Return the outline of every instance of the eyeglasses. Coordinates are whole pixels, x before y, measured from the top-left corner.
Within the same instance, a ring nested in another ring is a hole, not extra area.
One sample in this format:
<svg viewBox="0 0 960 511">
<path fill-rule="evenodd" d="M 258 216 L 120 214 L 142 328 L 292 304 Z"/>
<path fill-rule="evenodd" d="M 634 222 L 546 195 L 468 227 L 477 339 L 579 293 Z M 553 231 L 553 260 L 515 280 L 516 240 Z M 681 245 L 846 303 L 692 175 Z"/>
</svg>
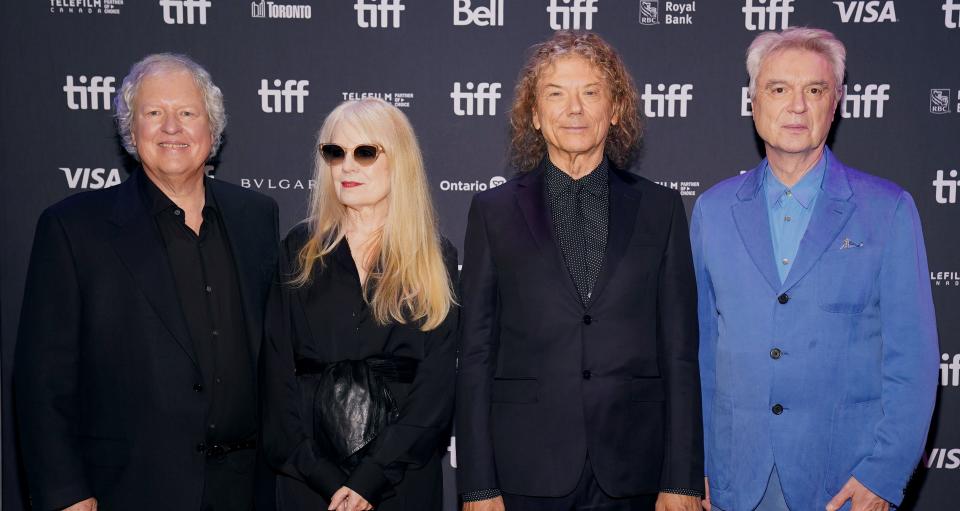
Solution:
<svg viewBox="0 0 960 511">
<path fill-rule="evenodd" d="M 353 158 L 359 165 L 364 166 L 372 165 L 385 150 L 382 146 L 371 144 L 362 144 L 352 148 L 345 148 L 337 144 L 328 143 L 320 144 L 319 149 L 321 156 L 328 165 L 336 165 L 341 164 L 344 160 L 348 151 L 352 149 Z"/>
</svg>

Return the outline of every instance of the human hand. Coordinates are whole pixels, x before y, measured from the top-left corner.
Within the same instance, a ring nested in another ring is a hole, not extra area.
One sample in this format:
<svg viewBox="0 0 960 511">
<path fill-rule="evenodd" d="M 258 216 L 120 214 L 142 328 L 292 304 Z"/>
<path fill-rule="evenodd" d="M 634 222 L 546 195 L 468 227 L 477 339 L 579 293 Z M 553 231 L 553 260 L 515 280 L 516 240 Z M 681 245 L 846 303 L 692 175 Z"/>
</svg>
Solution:
<svg viewBox="0 0 960 511">
<path fill-rule="evenodd" d="M 705 476 L 704 479 L 705 496 L 701 504 L 704 511 L 711 511 L 712 508 L 710 500 L 710 490 L 708 477 Z"/>
<path fill-rule="evenodd" d="M 76 503 L 64 509 L 63 511 L 96 511 L 98 504 L 96 499 L 92 497 Z"/>
<path fill-rule="evenodd" d="M 462 511 L 505 511 L 505 507 L 502 496 L 492 498 L 479 501 L 465 502 L 463 505 Z"/>
<path fill-rule="evenodd" d="M 695 496 L 682 495 L 673 493 L 661 492 L 658 496 L 655 507 L 655 511 L 700 511 L 701 507 L 701 499 Z"/>
<path fill-rule="evenodd" d="M 889 511 L 890 507 L 889 503 L 868 489 L 855 478 L 851 477 L 841 489 L 830 501 L 826 506 L 826 511 L 836 511 L 840 509 L 847 500 L 851 500 L 851 511 Z"/>
<path fill-rule="evenodd" d="M 366 499 L 354 491 L 347 487 L 343 486 L 335 492 L 330 501 L 328 511 L 369 511 L 374 508 Z"/>
</svg>

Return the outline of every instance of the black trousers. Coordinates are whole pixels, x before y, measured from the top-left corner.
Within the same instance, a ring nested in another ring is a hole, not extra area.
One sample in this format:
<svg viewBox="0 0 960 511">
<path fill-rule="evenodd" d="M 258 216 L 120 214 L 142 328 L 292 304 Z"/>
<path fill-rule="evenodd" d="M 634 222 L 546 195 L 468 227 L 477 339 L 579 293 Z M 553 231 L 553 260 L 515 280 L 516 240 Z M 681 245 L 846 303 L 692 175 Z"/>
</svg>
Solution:
<svg viewBox="0 0 960 511">
<path fill-rule="evenodd" d="M 205 470 L 204 489 L 201 507 L 201 511 L 249 511 L 253 509 L 254 495 L 254 479 L 257 449 L 244 449 L 231 452 L 221 457 L 214 457 L 208 458 Z"/>
<path fill-rule="evenodd" d="M 513 494 L 503 493 L 504 504 L 507 511 L 654 511 L 657 494 L 623 498 L 617 498 L 607 495 L 598 484 L 588 457 L 585 463 L 581 476 L 576 487 L 570 494 L 560 497 L 533 497 Z"/>
</svg>

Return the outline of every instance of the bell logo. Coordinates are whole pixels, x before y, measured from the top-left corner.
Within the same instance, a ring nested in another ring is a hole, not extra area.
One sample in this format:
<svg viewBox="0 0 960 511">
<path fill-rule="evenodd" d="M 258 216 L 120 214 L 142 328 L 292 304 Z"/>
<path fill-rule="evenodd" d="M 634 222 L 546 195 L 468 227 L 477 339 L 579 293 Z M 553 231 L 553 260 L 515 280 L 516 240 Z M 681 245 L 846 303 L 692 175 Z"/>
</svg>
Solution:
<svg viewBox="0 0 960 511">
<path fill-rule="evenodd" d="M 953 29 L 960 27 L 960 3 L 956 0 L 946 0 L 942 6 L 942 9 L 945 13 L 945 27 Z"/>
<path fill-rule="evenodd" d="M 891 98 L 887 92 L 891 89 L 889 84 L 866 84 L 868 85 L 855 84 L 852 88 L 854 93 L 850 92 L 848 84 L 844 84 L 844 96 L 841 107 L 841 114 L 843 118 L 872 118 L 870 117 L 882 118 L 884 114 L 884 103 Z"/>
<path fill-rule="evenodd" d="M 310 95 L 307 89 L 309 85 L 309 80 L 290 80 L 282 81 L 278 79 L 273 80 L 273 84 L 275 88 L 270 88 L 267 79 L 261 79 L 261 86 L 258 92 L 261 98 L 261 108 L 264 113 L 293 113 L 294 109 L 293 100 L 296 99 L 296 113 L 303 113 L 304 109 L 304 98 Z"/>
<path fill-rule="evenodd" d="M 504 17 L 503 0 L 489 0 L 489 6 L 479 5 L 472 9 L 471 0 L 454 0 L 453 9 L 453 26 L 464 26 L 472 24 L 483 27 L 488 26 L 504 26 Z"/>
<path fill-rule="evenodd" d="M 400 13 L 406 9 L 400 0 L 380 0 L 378 4 L 373 0 L 369 3 L 365 0 L 356 0 L 354 8 L 357 12 L 357 23 L 360 28 L 399 28 L 400 24 Z"/>
<path fill-rule="evenodd" d="M 498 82 L 491 83 L 485 82 L 478 83 L 474 89 L 474 82 L 466 82 L 465 90 L 461 90 L 461 82 L 455 82 L 453 92 L 449 95 L 453 100 L 453 109 L 456 116 L 496 115 L 496 100 L 502 97 L 500 91 L 502 84 Z"/>
<path fill-rule="evenodd" d="M 70 110 L 85 110 L 89 109 L 96 110 L 100 109 L 109 110 L 111 102 L 111 94 L 116 91 L 114 86 L 115 78 L 110 76 L 94 76 L 88 77 L 81 74 L 75 82 L 73 75 L 67 75 L 65 84 L 62 90 L 66 93 L 67 105 Z"/>
<path fill-rule="evenodd" d="M 550 28 L 553 30 L 581 29 L 592 30 L 592 22 L 593 14 L 598 13 L 597 0 L 551 0 L 546 9 L 550 16 Z"/>
<path fill-rule="evenodd" d="M 932 183 L 936 192 L 936 202 L 940 204 L 955 204 L 957 201 L 957 190 L 960 185 L 960 180 L 958 180 L 958 171 L 952 168 L 947 175 L 952 179 L 945 179 L 945 170 L 937 170 L 937 178 Z"/>
<path fill-rule="evenodd" d="M 211 0 L 159 0 L 159 4 L 163 9 L 163 19 L 165 24 L 195 24 L 196 21 L 201 25 L 205 25 L 207 21 L 206 13 L 208 8 L 212 7 Z"/>
<path fill-rule="evenodd" d="M 108 170 L 103 168 L 76 168 L 74 169 L 62 167 L 58 169 L 64 173 L 69 189 L 98 189 L 107 188 L 121 183 L 118 168 L 113 168 Z"/>
<path fill-rule="evenodd" d="M 657 84 L 657 93 L 654 93 L 652 84 L 646 84 L 641 99 L 644 106 L 644 113 L 648 118 L 663 117 L 687 117 L 687 104 L 693 99 L 692 92 L 693 84 L 670 84 L 668 88 L 665 84 Z"/>
<path fill-rule="evenodd" d="M 750 31 L 763 30 L 782 30 L 788 28 L 789 24 L 789 14 L 795 11 L 794 7 L 791 5 L 794 0 L 745 0 L 745 5 L 741 10 L 745 16 L 745 28 Z M 754 5 L 755 1 L 758 5 Z"/>
<path fill-rule="evenodd" d="M 833 2 L 838 8 L 842 23 L 848 23 L 852 22 L 856 23 L 897 22 L 894 0 L 888 0 L 884 2 L 876 0 L 866 1 L 861 0 L 851 2 L 835 1 Z"/>
</svg>

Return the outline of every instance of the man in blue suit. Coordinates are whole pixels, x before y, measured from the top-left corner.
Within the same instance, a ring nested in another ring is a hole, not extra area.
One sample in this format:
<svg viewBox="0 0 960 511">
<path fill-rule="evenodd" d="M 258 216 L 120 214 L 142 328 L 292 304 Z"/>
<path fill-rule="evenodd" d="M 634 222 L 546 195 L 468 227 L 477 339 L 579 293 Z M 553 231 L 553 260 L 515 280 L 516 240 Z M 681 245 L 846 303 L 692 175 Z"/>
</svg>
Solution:
<svg viewBox="0 0 960 511">
<path fill-rule="evenodd" d="M 753 170 L 718 184 L 698 199 L 693 215 L 691 233 L 699 295 L 700 353 L 708 494 L 704 507 L 729 511 L 760 510 L 826 510 L 883 511 L 899 504 L 908 481 L 921 456 L 934 404 L 939 352 L 924 244 L 917 210 L 911 196 L 895 184 L 845 166 L 824 145 L 841 96 L 845 46 L 827 31 L 803 27 L 758 35 L 747 52 L 754 123 L 768 156 Z"/>
</svg>

